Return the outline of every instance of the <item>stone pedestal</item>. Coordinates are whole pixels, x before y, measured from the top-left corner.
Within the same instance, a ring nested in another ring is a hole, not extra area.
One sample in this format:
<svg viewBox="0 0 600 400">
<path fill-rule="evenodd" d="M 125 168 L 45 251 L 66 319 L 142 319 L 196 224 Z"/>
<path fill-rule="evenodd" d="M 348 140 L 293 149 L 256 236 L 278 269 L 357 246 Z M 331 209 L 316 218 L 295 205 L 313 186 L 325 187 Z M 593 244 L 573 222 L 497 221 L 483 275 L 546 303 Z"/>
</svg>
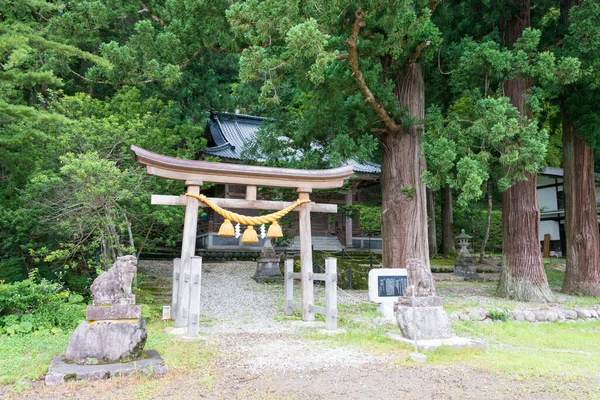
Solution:
<svg viewBox="0 0 600 400">
<path fill-rule="evenodd" d="M 139 358 L 143 352 L 147 337 L 146 324 L 143 318 L 132 319 L 93 321 L 82 321 L 70 338 L 65 355 L 66 360 L 82 365 L 92 365 L 102 363 L 120 363 Z"/>
<path fill-rule="evenodd" d="M 266 240 L 265 245 L 261 253 L 261 255 L 257 260 L 257 268 L 253 279 L 259 283 L 270 282 L 281 282 L 283 279 L 280 268 L 280 257 L 275 252 L 271 244 L 271 240 Z"/>
<path fill-rule="evenodd" d="M 74 379 L 100 379 L 122 374 L 130 374 L 140 370 L 157 376 L 165 374 L 168 369 L 156 352 L 143 352 L 147 337 L 146 323 L 142 315 L 142 305 L 134 305 L 136 296 L 131 293 L 131 284 L 136 273 L 137 259 L 133 256 L 118 257 L 113 267 L 96 278 L 91 286 L 93 305 L 87 307 L 85 321 L 81 322 L 71 336 L 64 357 L 55 357 L 50 365 L 46 380 L 47 384 L 55 384 Z"/>
<path fill-rule="evenodd" d="M 461 266 L 455 264 L 454 268 L 453 273 L 454 276 L 461 277 L 467 279 L 479 279 L 479 276 L 476 270 L 476 266 L 475 265 L 471 265 Z"/>
<path fill-rule="evenodd" d="M 415 331 L 417 340 L 441 339 L 446 339 L 453 336 L 449 318 L 442 306 L 442 298 L 435 296 L 424 296 L 414 297 L 415 303 L 415 308 L 413 311 L 412 300 L 413 298 L 406 296 L 399 297 L 395 312 L 397 322 L 403 336 L 411 340 L 415 338 Z M 415 326 L 415 318 L 416 320 L 416 329 Z"/>
</svg>

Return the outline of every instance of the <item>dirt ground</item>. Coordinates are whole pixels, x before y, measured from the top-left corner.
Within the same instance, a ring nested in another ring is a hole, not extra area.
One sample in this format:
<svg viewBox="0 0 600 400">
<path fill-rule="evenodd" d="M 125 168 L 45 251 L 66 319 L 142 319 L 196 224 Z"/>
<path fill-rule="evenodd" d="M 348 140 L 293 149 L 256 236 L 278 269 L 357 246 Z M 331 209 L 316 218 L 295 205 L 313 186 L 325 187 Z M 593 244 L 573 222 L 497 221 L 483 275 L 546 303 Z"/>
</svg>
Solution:
<svg viewBox="0 0 600 400">
<path fill-rule="evenodd" d="M 231 270 L 208 269 L 203 278 L 203 302 L 207 302 L 204 328 L 200 340 L 184 344 L 175 337 L 168 339 L 173 349 L 180 347 L 183 355 L 210 350 L 212 355 L 202 364 L 181 366 L 171 365 L 171 370 L 164 378 L 156 379 L 142 376 L 122 377 L 96 382 L 71 382 L 62 386 L 46 387 L 42 380 L 31 383 L 32 389 L 17 394 L 9 387 L 0 388 L 0 397 L 32 399 L 206 399 L 494 399 L 529 399 L 600 398 L 600 381 L 561 381 L 518 377 L 481 368 L 475 368 L 461 361 L 451 364 L 427 363 L 418 365 L 406 359 L 410 350 L 400 346 L 395 350 L 384 353 L 374 348 L 335 345 L 317 334 L 317 328 L 302 326 L 302 322 L 281 318 L 281 290 L 273 285 L 259 285 L 249 278 L 253 271 L 251 266 L 237 265 Z M 231 285 L 226 287 L 219 284 L 225 275 Z"/>
</svg>

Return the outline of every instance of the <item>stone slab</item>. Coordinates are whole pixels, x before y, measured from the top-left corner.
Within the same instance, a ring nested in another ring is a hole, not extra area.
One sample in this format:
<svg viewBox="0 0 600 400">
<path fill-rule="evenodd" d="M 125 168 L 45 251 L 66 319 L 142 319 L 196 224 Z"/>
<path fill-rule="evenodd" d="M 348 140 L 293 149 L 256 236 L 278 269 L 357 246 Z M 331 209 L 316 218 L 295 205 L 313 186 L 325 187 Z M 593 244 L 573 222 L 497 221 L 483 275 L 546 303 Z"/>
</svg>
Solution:
<svg viewBox="0 0 600 400">
<path fill-rule="evenodd" d="M 165 332 L 172 335 L 186 335 L 188 330 L 188 328 L 186 327 L 167 327 L 166 329 L 165 327 Z"/>
<path fill-rule="evenodd" d="M 450 324 L 449 318 L 442 306 L 428 307 L 414 307 L 398 306 L 395 313 L 398 325 L 403 336 L 410 339 L 416 338 L 425 340 L 434 339 L 444 339 L 454 337 Z"/>
<path fill-rule="evenodd" d="M 487 348 L 487 343 L 483 341 L 462 337 L 455 336 L 447 339 L 440 339 L 418 340 L 417 343 L 417 347 L 420 351 L 429 352 L 433 352 L 438 348 L 444 346 L 453 349 L 462 349 L 464 348 L 479 349 L 483 350 Z M 414 341 L 404 337 L 400 334 L 392 332 L 388 332 L 387 336 L 392 339 L 410 346 L 414 346 Z"/>
<path fill-rule="evenodd" d="M 86 318 L 88 321 L 109 320 L 132 319 L 140 319 L 142 316 L 142 305 L 117 305 L 115 306 L 88 306 L 86 310 Z"/>
<path fill-rule="evenodd" d="M 154 350 L 146 350 L 142 358 L 129 362 L 123 363 L 88 365 L 80 365 L 68 362 L 63 356 L 54 357 L 50 364 L 48 372 L 45 377 L 45 381 L 46 385 L 54 385 L 63 384 L 69 381 L 80 380 L 94 380 L 107 379 L 116 376 L 124 376 L 139 373 L 155 377 L 159 377 L 163 376 L 168 372 L 168 368 L 158 353 Z"/>
<path fill-rule="evenodd" d="M 414 303 L 415 307 L 440 307 L 443 305 L 443 301 L 441 297 L 433 295 L 435 296 L 414 296 Z M 396 299 L 397 304 L 396 308 L 402 306 L 412 307 L 413 303 L 413 298 L 410 296 L 401 296 Z"/>
<path fill-rule="evenodd" d="M 325 328 L 325 322 L 319 321 L 293 321 L 292 320 L 291 325 L 295 327 L 308 328 Z"/>
<path fill-rule="evenodd" d="M 425 363 L 427 358 L 425 354 L 413 352 L 414 353 L 410 353 L 409 356 L 411 360 L 418 363 Z"/>
<path fill-rule="evenodd" d="M 340 328 L 331 330 L 324 329 L 320 329 L 319 328 L 318 333 L 320 333 L 328 335 L 332 335 L 343 334 L 347 332 L 346 329 Z"/>
</svg>

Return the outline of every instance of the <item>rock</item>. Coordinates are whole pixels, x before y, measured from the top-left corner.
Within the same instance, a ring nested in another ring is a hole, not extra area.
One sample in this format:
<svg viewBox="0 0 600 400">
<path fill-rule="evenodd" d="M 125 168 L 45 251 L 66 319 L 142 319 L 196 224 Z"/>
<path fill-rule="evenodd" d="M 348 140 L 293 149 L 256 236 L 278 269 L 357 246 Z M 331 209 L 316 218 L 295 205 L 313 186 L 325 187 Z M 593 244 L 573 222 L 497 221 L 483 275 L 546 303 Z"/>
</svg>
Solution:
<svg viewBox="0 0 600 400">
<path fill-rule="evenodd" d="M 559 321 L 565 321 L 566 319 L 564 311 L 560 310 L 559 311 L 558 309 L 557 314 Z"/>
<path fill-rule="evenodd" d="M 414 324 L 412 307 L 398 306 L 395 314 L 398 325 L 404 337 L 410 339 L 414 339 L 416 333 L 419 340 L 438 339 L 452 338 L 453 334 L 448 316 L 441 306 L 433 307 L 416 307 L 416 319 L 418 332 L 416 332 Z"/>
<path fill-rule="evenodd" d="M 135 374 L 143 374 L 147 376 L 159 377 L 163 376 L 168 372 L 168 368 L 160 357 L 157 352 L 153 350 L 145 351 L 144 357 L 128 363 L 105 364 L 95 365 L 78 365 L 68 361 L 63 357 L 54 357 L 51 362 L 49 367 L 48 372 L 45 376 L 45 384 L 49 386 L 60 384 L 76 380 L 92 380 L 107 379 L 116 376 L 123 376 Z"/>
<path fill-rule="evenodd" d="M 459 315 L 459 313 L 457 312 L 453 312 L 448 315 L 451 320 L 454 321 L 458 321 L 460 320 Z"/>
<path fill-rule="evenodd" d="M 463 313 L 459 313 L 459 317 L 461 321 L 467 322 L 471 320 L 469 316 L 468 315 Z"/>
<path fill-rule="evenodd" d="M 553 311 L 549 311 L 547 314 L 547 321 L 550 322 L 555 322 L 558 318 L 558 317 L 557 313 Z"/>
<path fill-rule="evenodd" d="M 143 351 L 147 336 L 144 319 L 140 318 L 137 323 L 104 321 L 96 323 L 82 322 L 71 336 L 66 351 L 66 359 L 77 364 L 85 365 L 103 363 L 123 362 L 140 357 Z"/>
<path fill-rule="evenodd" d="M 564 310 L 563 312 L 567 320 L 572 320 L 577 319 L 578 315 L 576 311 L 570 310 Z"/>
<path fill-rule="evenodd" d="M 112 268 L 97 277 L 91 286 L 92 297 L 94 306 L 113 305 L 130 305 L 135 304 L 135 295 L 132 295 L 131 286 L 137 270 L 137 260 L 135 256 L 129 255 L 128 256 L 118 257 Z"/>
<path fill-rule="evenodd" d="M 509 312 L 509 318 L 516 321 L 522 321 L 524 320 L 524 316 L 522 311 L 518 310 L 514 310 L 514 311 Z"/>
<path fill-rule="evenodd" d="M 108 320 L 131 319 L 138 319 L 142 317 L 142 305 L 118 305 L 116 306 L 88 306 L 86 310 L 86 319 L 89 321 Z"/>
<path fill-rule="evenodd" d="M 589 310 L 590 313 L 592 318 L 598 318 L 599 316 L 599 315 L 596 310 L 592 309 Z"/>
<path fill-rule="evenodd" d="M 590 312 L 588 310 L 580 308 L 579 308 L 574 311 L 577 313 L 578 318 L 585 319 L 590 318 L 591 316 Z"/>
<path fill-rule="evenodd" d="M 486 319 L 486 311 L 482 309 L 471 309 L 473 310 L 469 310 L 469 317 L 474 321 L 482 321 Z"/>
<path fill-rule="evenodd" d="M 529 322 L 535 322 L 536 320 L 536 315 L 535 313 L 531 311 L 525 310 L 524 312 L 523 310 L 524 319 Z"/>
<path fill-rule="evenodd" d="M 542 310 L 535 312 L 536 320 L 539 322 L 546 322 L 548 319 L 548 311 Z"/>
</svg>

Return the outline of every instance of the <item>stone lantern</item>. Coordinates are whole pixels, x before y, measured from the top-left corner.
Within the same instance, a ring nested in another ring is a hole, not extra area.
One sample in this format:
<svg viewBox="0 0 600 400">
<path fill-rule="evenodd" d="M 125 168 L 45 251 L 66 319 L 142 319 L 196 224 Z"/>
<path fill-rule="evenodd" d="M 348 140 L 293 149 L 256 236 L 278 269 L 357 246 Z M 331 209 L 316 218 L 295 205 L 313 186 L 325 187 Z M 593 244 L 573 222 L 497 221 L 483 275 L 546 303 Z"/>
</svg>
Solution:
<svg viewBox="0 0 600 400">
<path fill-rule="evenodd" d="M 460 234 L 456 236 L 460 247 L 458 257 L 455 263 L 454 271 L 454 275 L 457 276 L 470 279 L 475 279 L 479 278 L 474 264 L 473 259 L 468 249 L 472 236 L 466 234 L 464 229 L 462 229 Z"/>
</svg>

